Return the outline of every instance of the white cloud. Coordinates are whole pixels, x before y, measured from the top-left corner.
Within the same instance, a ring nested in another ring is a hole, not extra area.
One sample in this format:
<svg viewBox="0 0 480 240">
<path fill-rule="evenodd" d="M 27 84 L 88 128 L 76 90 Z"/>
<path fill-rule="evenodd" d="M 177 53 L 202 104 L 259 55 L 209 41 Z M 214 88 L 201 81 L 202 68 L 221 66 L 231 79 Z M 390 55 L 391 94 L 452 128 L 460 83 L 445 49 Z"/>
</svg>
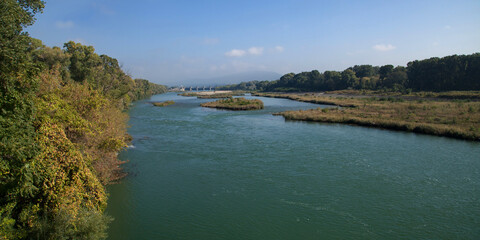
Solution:
<svg viewBox="0 0 480 240">
<path fill-rule="evenodd" d="M 450 30 L 452 27 L 450 25 L 446 25 L 444 28 L 448 30 Z"/>
<path fill-rule="evenodd" d="M 241 57 L 245 55 L 246 53 L 246 51 L 244 50 L 237 49 L 233 49 L 230 51 L 225 53 L 226 56 L 233 57 Z"/>
<path fill-rule="evenodd" d="M 263 47 L 252 47 L 248 49 L 248 53 L 252 55 L 262 55 L 263 53 L 263 49 L 264 51 Z"/>
<path fill-rule="evenodd" d="M 284 47 L 282 46 L 276 46 L 275 49 L 276 52 L 280 52 L 279 53 L 284 51 Z"/>
<path fill-rule="evenodd" d="M 262 47 L 250 47 L 250 48 L 246 50 L 238 49 L 232 49 L 232 50 L 225 53 L 226 56 L 233 57 L 242 57 L 248 55 L 262 55 L 264 51 L 264 48 Z"/>
<path fill-rule="evenodd" d="M 376 46 L 375 44 L 372 48 L 377 51 L 390 51 L 396 49 L 396 47 L 390 44 L 377 44 Z"/>
<path fill-rule="evenodd" d="M 265 47 L 251 47 L 245 50 L 241 49 L 233 49 L 225 53 L 226 56 L 231 57 L 241 57 L 250 55 L 251 56 L 258 56 L 263 55 L 265 51 Z M 267 48 L 267 52 L 270 54 L 275 53 L 280 53 L 284 51 L 284 47 L 282 46 L 277 46 L 273 47 Z"/>
<path fill-rule="evenodd" d="M 73 21 L 57 21 L 55 24 L 57 28 L 62 29 L 69 29 L 74 27 L 74 25 Z"/>
</svg>

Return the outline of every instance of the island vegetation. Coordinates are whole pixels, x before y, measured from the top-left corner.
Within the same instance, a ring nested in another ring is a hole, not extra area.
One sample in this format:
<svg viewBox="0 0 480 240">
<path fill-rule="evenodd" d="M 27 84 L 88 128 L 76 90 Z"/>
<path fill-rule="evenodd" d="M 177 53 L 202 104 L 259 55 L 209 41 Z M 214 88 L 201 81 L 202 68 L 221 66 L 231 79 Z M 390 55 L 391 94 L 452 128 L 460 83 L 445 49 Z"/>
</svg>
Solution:
<svg viewBox="0 0 480 240">
<path fill-rule="evenodd" d="M 258 99 L 246 99 L 242 97 L 238 98 L 236 98 L 230 97 L 232 98 L 222 99 L 212 102 L 202 103 L 201 106 L 204 107 L 223 109 L 234 110 L 254 110 L 263 109 L 264 106 L 262 101 Z"/>
<path fill-rule="evenodd" d="M 126 175 L 119 166 L 123 163 L 117 157 L 117 153 L 126 147 L 131 138 L 126 132 L 128 115 L 125 111 L 133 101 L 166 91 L 166 87 L 140 79 L 133 79 L 123 72 L 116 59 L 105 55 L 98 55 L 93 47 L 71 41 L 64 44 L 63 48 L 45 46 L 40 40 L 29 37 L 24 28 L 34 23 L 35 15 L 44 9 L 44 2 L 39 0 L 22 1 L 6 0 L 0 2 L 0 151 L 0 239 L 102 239 L 106 237 L 107 224 L 112 220 L 104 213 L 107 202 L 105 185 L 113 182 Z"/>
<path fill-rule="evenodd" d="M 162 107 L 174 104 L 175 102 L 171 100 L 167 100 L 169 101 L 159 102 L 152 102 L 152 105 L 159 107 Z"/>
<path fill-rule="evenodd" d="M 338 107 L 320 108 L 310 110 L 288 111 L 275 114 L 283 116 L 288 120 L 296 120 L 335 123 L 343 123 L 364 126 L 412 132 L 470 140 L 480 141 L 480 102 L 466 99 L 460 100 L 454 100 L 437 97 L 442 96 L 465 96 L 479 97 L 474 94 L 461 94 L 460 92 L 444 93 L 440 95 L 425 93 L 417 95 L 399 95 L 369 96 L 364 94 L 352 95 L 341 95 L 337 92 L 319 94 L 260 94 L 266 97 L 286 98 L 299 101 L 339 106 Z M 424 95 L 429 97 L 420 97 Z"/>
</svg>

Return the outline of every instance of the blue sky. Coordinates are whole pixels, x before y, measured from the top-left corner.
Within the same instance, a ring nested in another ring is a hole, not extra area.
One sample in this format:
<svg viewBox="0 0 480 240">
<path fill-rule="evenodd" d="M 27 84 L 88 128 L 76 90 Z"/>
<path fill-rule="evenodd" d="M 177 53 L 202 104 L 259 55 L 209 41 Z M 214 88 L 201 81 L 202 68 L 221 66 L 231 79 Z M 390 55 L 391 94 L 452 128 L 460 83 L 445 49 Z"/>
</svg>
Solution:
<svg viewBox="0 0 480 240">
<path fill-rule="evenodd" d="M 256 71 L 276 72 L 280 74 L 315 70 L 343 70 L 350 66 L 362 64 L 383 65 L 388 64 L 403 65 L 412 60 L 456 54 L 469 54 L 480 51 L 480 1 L 407 0 L 397 1 L 308 1 L 304 0 L 288 1 L 260 1 L 197 0 L 185 1 L 179 0 L 165 1 L 143 0 L 130 1 L 116 0 L 46 0 L 45 13 L 37 15 L 37 22 L 27 29 L 31 36 L 41 39 L 47 46 L 61 46 L 70 40 L 94 46 L 98 54 L 106 54 L 119 60 L 124 70 L 136 78 L 145 78 L 157 83 L 170 85 L 187 84 L 194 79 L 198 83 L 205 79 L 245 72 Z"/>
</svg>

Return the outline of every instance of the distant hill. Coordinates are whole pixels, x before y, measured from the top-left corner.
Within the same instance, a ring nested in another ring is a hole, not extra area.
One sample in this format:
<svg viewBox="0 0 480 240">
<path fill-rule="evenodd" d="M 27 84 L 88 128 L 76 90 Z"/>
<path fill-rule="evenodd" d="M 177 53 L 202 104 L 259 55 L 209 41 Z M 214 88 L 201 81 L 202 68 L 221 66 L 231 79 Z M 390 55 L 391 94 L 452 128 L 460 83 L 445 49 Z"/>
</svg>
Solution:
<svg viewBox="0 0 480 240">
<path fill-rule="evenodd" d="M 198 85 L 199 87 L 206 86 L 215 86 L 232 84 L 237 83 L 257 80 L 261 81 L 266 80 L 272 81 L 273 80 L 278 80 L 282 75 L 278 73 L 274 72 L 262 71 L 253 71 L 249 72 L 246 72 L 235 74 L 218 77 L 195 79 L 186 81 L 182 84 L 187 87 L 191 85 L 194 87 Z"/>
</svg>

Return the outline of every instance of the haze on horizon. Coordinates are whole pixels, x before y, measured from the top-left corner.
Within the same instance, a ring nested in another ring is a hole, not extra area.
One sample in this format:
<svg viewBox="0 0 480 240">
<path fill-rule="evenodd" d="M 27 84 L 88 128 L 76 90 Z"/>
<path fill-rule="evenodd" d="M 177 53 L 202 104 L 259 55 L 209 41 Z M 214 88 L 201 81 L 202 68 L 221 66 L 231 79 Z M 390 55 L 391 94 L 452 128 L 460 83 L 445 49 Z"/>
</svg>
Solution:
<svg viewBox="0 0 480 240">
<path fill-rule="evenodd" d="M 40 39 L 48 46 L 61 46 L 70 40 L 93 46 L 99 54 L 106 54 L 119 60 L 124 70 L 135 78 L 144 78 L 156 83 L 170 85 L 191 84 L 212 84 L 223 76 L 236 75 L 253 76 L 257 73 L 275 73 L 282 75 L 289 72 L 343 70 L 348 67 L 362 64 L 383 65 L 387 64 L 404 65 L 409 61 L 455 54 L 469 54 L 480 51 L 480 0 L 447 1 L 443 0 L 411 1 L 236 1 L 163 1 L 85 0 L 79 1 L 63 0 L 47 1 L 43 14 L 38 14 L 36 23 L 27 29 L 31 36 Z M 244 79 L 249 80 L 275 80 L 271 79 Z"/>
</svg>

